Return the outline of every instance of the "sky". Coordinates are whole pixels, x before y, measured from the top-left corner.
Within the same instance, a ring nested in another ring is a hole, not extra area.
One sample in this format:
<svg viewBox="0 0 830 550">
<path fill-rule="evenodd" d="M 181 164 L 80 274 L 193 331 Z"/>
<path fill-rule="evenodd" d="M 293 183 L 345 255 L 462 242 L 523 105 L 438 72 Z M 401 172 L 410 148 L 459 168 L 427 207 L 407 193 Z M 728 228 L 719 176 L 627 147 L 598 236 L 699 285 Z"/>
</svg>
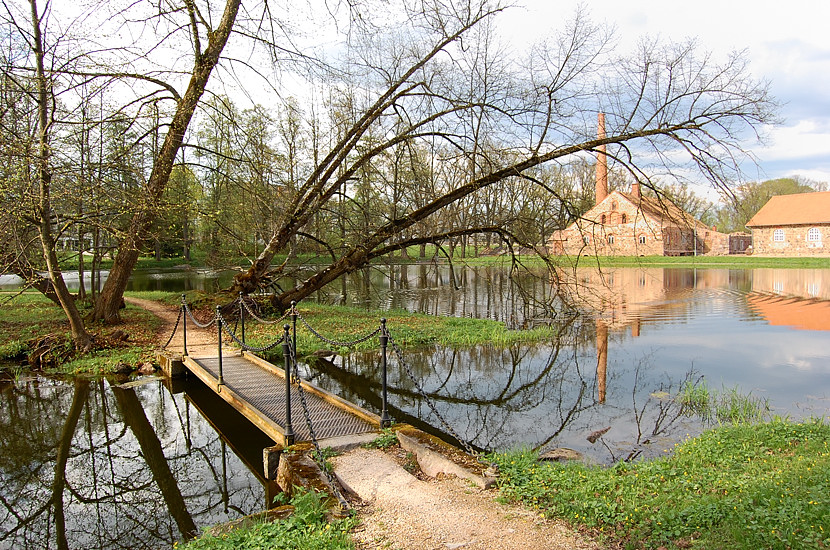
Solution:
<svg viewBox="0 0 830 550">
<path fill-rule="evenodd" d="M 830 182 L 830 17 L 830 3 L 825 0 L 790 0 L 785 2 L 762 0 L 699 0 L 683 2 L 660 0 L 593 0 L 583 3 L 594 22 L 607 22 L 616 28 L 621 48 L 632 48 L 640 37 L 646 35 L 678 40 L 696 38 L 700 47 L 722 57 L 734 50 L 745 51 L 754 77 L 769 81 L 772 94 L 781 104 L 782 125 L 768 129 L 766 146 L 751 147 L 758 160 L 758 166 L 747 168 L 747 179 L 760 181 L 797 175 L 819 182 Z M 549 34 L 572 16 L 580 2 L 576 0 L 518 0 L 524 6 L 514 8 L 503 14 L 501 23 L 504 39 L 511 41 L 531 40 Z"/>
</svg>

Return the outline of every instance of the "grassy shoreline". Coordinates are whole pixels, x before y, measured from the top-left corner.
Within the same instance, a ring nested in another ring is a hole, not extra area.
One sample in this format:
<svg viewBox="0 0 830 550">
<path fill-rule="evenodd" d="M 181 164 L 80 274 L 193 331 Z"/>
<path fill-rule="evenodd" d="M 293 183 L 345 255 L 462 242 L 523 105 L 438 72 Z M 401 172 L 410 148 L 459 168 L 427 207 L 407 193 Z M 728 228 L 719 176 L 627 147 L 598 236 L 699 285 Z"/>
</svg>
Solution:
<svg viewBox="0 0 830 550">
<path fill-rule="evenodd" d="M 619 463 L 609 468 L 587 466 L 581 463 L 555 464 L 538 462 L 536 454 L 525 449 L 493 455 L 501 470 L 499 486 L 503 498 L 521 503 L 546 516 L 565 520 L 594 534 L 607 544 L 625 548 L 652 548 L 809 549 L 830 548 L 830 425 L 821 419 L 794 423 L 781 418 L 767 422 L 715 427 L 666 451 L 668 456 L 632 463 Z"/>
<path fill-rule="evenodd" d="M 551 256 L 551 260 L 560 267 L 650 267 L 673 268 L 715 268 L 748 269 L 760 268 L 809 269 L 830 269 L 830 257 L 782 257 L 764 256 L 729 255 L 725 256 Z M 179 257 L 164 258 L 160 260 L 150 257 L 139 257 L 136 269 L 171 269 L 181 266 L 192 268 L 201 268 L 210 267 L 204 256 L 196 254 L 189 260 Z M 472 255 L 465 257 L 455 256 L 453 261 L 460 265 L 479 266 L 511 266 L 512 258 L 508 255 Z M 447 260 L 442 256 L 435 257 L 431 251 L 425 258 L 419 258 L 417 251 L 413 250 L 408 257 L 386 258 L 375 263 L 407 264 L 430 263 L 446 264 Z M 326 258 L 313 254 L 300 254 L 290 261 L 291 265 L 308 265 L 326 263 Z M 546 264 L 536 255 L 518 255 L 518 261 L 527 266 L 542 266 Z M 228 259 L 222 262 L 222 266 L 240 266 L 247 267 L 250 263 L 250 259 L 238 257 Z M 77 270 L 77 257 L 69 257 L 62 264 L 64 271 Z M 273 261 L 274 265 L 279 265 L 287 258 L 278 255 Z M 101 269 L 110 269 L 112 260 L 103 260 Z"/>
<path fill-rule="evenodd" d="M 555 329 L 543 327 L 530 330 L 511 330 L 499 321 L 451 317 L 439 317 L 400 310 L 380 312 L 351 307 L 322 305 L 309 302 L 299 305 L 298 338 L 298 353 L 301 357 L 322 349 L 365 351 L 378 348 L 377 337 L 349 347 L 329 345 L 312 334 L 303 324 L 304 320 L 327 339 L 340 342 L 352 341 L 378 330 L 381 318 L 385 318 L 394 342 L 404 348 L 438 345 L 456 347 L 465 347 L 484 344 L 502 346 L 520 342 L 540 342 L 555 335 Z M 101 339 L 117 330 L 131 335 L 128 341 L 53 365 L 42 372 L 49 374 L 109 374 L 122 362 L 135 366 L 153 360 L 154 352 L 163 342 L 156 341 L 155 334 L 161 323 L 157 317 L 140 308 L 129 305 L 122 313 L 123 323 L 116 326 L 93 326 L 88 328 Z M 22 361 L 39 338 L 53 333 L 69 344 L 68 328 L 62 311 L 39 293 L 27 292 L 3 304 L 4 322 L 0 327 L 0 360 Z M 278 339 L 282 334 L 282 323 L 267 324 L 249 322 L 245 325 L 247 341 L 252 347 L 262 347 Z M 179 303 L 180 293 L 150 292 L 130 292 L 126 295 L 162 302 L 172 307 Z M 189 300 L 196 299 L 202 308 L 211 312 L 214 308 L 213 297 L 190 292 Z M 282 349 L 276 348 L 277 359 L 282 360 Z M 71 350 L 64 349 L 68 358 Z"/>
</svg>

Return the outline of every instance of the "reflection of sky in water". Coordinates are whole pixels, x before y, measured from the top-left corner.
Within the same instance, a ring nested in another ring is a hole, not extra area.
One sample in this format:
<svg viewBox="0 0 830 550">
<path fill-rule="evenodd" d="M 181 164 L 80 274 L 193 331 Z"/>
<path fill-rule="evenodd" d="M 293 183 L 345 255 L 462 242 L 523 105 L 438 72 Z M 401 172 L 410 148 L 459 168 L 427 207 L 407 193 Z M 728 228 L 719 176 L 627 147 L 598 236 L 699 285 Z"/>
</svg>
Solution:
<svg viewBox="0 0 830 550">
<path fill-rule="evenodd" d="M 591 315 L 566 328 L 558 355 L 553 359 L 551 345 L 518 345 L 504 351 L 485 347 L 469 350 L 404 353 L 428 393 L 432 393 L 441 414 L 461 436 L 487 448 L 506 448 L 521 445 L 549 447 L 564 446 L 584 451 L 606 461 L 611 453 L 599 443 L 592 445 L 584 438 L 593 431 L 612 426 L 603 440 L 618 459 L 634 448 L 649 454 L 659 454 L 673 442 L 701 429 L 694 420 L 676 416 L 669 397 L 675 395 L 686 376 L 703 377 L 711 390 L 737 390 L 769 400 L 774 413 L 796 418 L 830 414 L 830 331 L 802 330 L 776 324 L 792 307 L 822 303 L 803 299 L 769 300 L 765 292 L 789 276 L 795 282 L 782 287 L 813 288 L 803 280 L 825 275 L 817 270 L 760 270 L 756 273 L 740 270 L 650 270 L 643 276 L 636 270 L 619 270 L 612 278 L 615 298 L 625 295 L 625 300 L 614 302 L 599 288 L 581 292 L 587 301 L 596 300 L 598 315 L 608 326 L 607 393 L 605 403 L 598 402 L 596 327 Z M 413 395 L 412 384 L 392 367 L 392 403 L 400 415 L 412 415 L 445 432 L 440 421 L 424 402 Z M 339 372 L 320 382 L 372 408 L 365 397 L 374 388 L 360 389 L 366 382 Z M 372 372 L 375 359 L 358 355 L 337 364 L 351 374 Z M 759 311 L 748 306 L 748 295 L 774 303 L 775 307 Z M 649 436 L 656 425 L 660 428 L 649 449 L 635 445 Z"/>
<path fill-rule="evenodd" d="M 786 412 L 794 403 L 803 402 L 807 393 L 826 394 L 830 388 L 830 332 L 795 330 L 788 327 L 772 326 L 762 320 L 748 320 L 740 317 L 703 315 L 693 317 L 681 325 L 649 325 L 637 338 L 627 337 L 618 345 L 612 345 L 609 355 L 624 354 L 639 355 L 654 352 L 658 368 L 674 375 L 679 375 L 692 368 L 704 375 L 710 387 L 735 386 L 765 397 L 776 407 Z"/>
</svg>

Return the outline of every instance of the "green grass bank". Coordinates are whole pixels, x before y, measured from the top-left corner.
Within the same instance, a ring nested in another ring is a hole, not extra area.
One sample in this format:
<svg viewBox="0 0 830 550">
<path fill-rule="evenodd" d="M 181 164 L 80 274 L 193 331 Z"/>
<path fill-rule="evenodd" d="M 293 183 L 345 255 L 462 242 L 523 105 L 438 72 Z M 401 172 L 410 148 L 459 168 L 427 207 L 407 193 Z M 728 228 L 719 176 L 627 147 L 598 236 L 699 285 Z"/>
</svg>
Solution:
<svg viewBox="0 0 830 550">
<path fill-rule="evenodd" d="M 620 463 L 610 468 L 588 466 L 580 463 L 556 464 L 537 461 L 537 455 L 527 449 L 493 455 L 501 468 L 500 489 L 503 498 L 520 502 L 550 517 L 561 518 L 576 526 L 587 528 L 607 544 L 624 548 L 779 549 L 830 549 L 830 424 L 821 420 L 793 423 L 782 418 L 765 423 L 716 427 L 665 452 L 666 457 L 634 463 Z"/>
</svg>

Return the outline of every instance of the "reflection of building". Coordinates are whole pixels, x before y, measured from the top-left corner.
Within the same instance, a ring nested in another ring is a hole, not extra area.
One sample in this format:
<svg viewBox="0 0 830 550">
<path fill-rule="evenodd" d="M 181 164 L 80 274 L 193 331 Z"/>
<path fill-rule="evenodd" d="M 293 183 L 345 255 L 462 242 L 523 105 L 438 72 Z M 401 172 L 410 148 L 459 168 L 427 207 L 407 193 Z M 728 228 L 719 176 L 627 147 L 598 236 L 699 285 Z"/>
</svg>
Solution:
<svg viewBox="0 0 830 550">
<path fill-rule="evenodd" d="M 548 240 L 548 251 L 553 254 L 586 255 L 664 255 L 668 256 L 710 254 L 728 254 L 730 250 L 730 237 L 707 226 L 669 201 L 641 195 L 639 183 L 633 183 L 629 192 L 614 191 L 609 194 L 608 187 L 606 154 L 602 147 L 597 159 L 596 190 L 595 206 L 564 230 L 555 231 Z M 598 139 L 605 138 L 604 117 L 600 112 L 598 124 Z"/>
<path fill-rule="evenodd" d="M 768 255 L 803 256 L 823 256 L 830 255 L 830 245 L 825 248 L 824 243 L 830 240 L 830 192 L 821 192 L 774 196 L 761 208 L 746 225 L 752 230 L 754 253 Z"/>
<path fill-rule="evenodd" d="M 830 271 L 819 269 L 757 269 L 753 271 L 752 294 L 747 296 L 747 302 L 751 309 L 770 323 L 777 326 L 789 326 L 800 329 L 815 330 L 830 330 Z"/>
<path fill-rule="evenodd" d="M 601 318 L 610 328 L 619 329 L 655 317 L 661 317 L 666 310 L 689 307 L 689 302 L 678 298 L 694 288 L 722 288 L 731 286 L 734 272 L 723 269 L 709 269 L 703 270 L 651 268 L 638 269 L 626 268 L 612 268 L 600 270 L 593 268 L 579 268 L 560 275 L 559 290 L 571 304 L 595 318 Z"/>
<path fill-rule="evenodd" d="M 806 300 L 802 298 L 777 296 L 773 295 L 754 294 L 747 296 L 747 301 L 750 308 L 774 326 L 789 326 L 797 329 L 830 331 L 830 301 L 822 300 Z"/>
<path fill-rule="evenodd" d="M 806 298 L 830 300 L 830 272 L 823 269 L 754 269 L 752 273 L 752 282 L 751 291 L 758 293 L 764 293 Z"/>
</svg>

